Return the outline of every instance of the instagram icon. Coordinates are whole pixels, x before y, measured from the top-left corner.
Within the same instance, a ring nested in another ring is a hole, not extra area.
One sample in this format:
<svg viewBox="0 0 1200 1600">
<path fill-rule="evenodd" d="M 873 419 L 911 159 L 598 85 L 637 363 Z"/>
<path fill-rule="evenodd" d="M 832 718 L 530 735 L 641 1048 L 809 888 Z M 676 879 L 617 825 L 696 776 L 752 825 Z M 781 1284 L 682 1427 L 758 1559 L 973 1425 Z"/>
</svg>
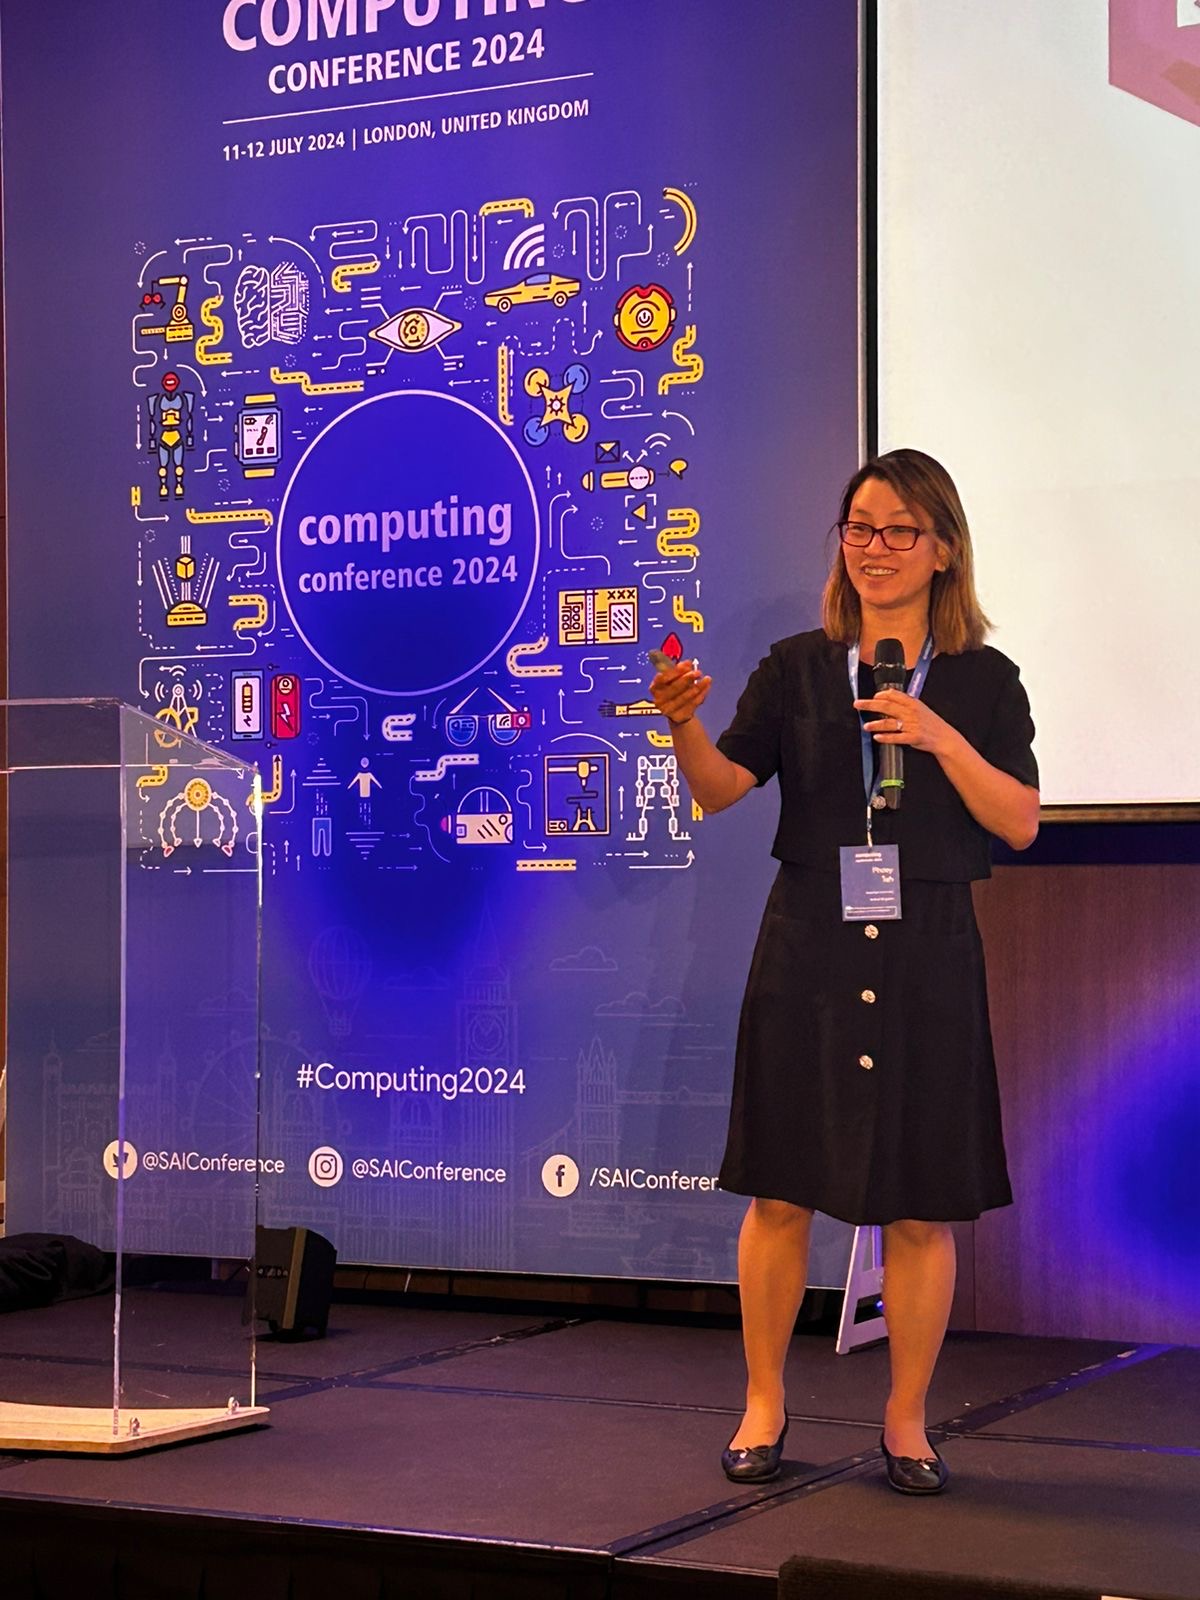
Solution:
<svg viewBox="0 0 1200 1600">
<path fill-rule="evenodd" d="M 343 1160 L 339 1152 L 331 1147 L 323 1146 L 313 1150 L 308 1161 L 308 1172 L 311 1179 L 318 1187 L 330 1188 L 339 1183 L 343 1175 L 344 1167 Z"/>
</svg>

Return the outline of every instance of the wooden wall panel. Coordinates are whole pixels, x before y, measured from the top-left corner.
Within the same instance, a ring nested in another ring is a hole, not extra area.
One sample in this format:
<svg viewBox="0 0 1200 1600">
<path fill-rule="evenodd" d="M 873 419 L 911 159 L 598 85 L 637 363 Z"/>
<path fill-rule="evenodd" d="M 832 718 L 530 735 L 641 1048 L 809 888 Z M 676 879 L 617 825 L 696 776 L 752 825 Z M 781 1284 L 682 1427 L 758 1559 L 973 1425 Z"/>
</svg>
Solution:
<svg viewBox="0 0 1200 1600">
<path fill-rule="evenodd" d="M 987 948 L 994 1028 L 1016 1205 L 983 1217 L 975 1227 L 975 1309 L 978 1328 L 1025 1333 L 1200 1342 L 1200 1139 L 1200 1027 L 1200 863 L 1110 864 L 1001 867 L 976 896 Z"/>
</svg>

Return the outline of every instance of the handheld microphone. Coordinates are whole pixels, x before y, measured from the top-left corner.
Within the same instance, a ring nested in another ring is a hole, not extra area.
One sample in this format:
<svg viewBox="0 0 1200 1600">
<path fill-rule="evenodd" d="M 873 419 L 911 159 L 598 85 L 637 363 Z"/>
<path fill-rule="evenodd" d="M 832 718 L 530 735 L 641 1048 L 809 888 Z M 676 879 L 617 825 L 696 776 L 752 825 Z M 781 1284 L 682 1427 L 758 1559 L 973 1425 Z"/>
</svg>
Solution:
<svg viewBox="0 0 1200 1600">
<path fill-rule="evenodd" d="M 905 689 L 906 673 L 903 646 L 899 640 L 890 638 L 879 640 L 876 645 L 873 672 L 876 695 L 885 688 Z M 878 745 L 880 752 L 880 777 L 881 791 L 887 808 L 895 810 L 899 807 L 904 784 L 902 747 L 891 744 Z"/>
</svg>

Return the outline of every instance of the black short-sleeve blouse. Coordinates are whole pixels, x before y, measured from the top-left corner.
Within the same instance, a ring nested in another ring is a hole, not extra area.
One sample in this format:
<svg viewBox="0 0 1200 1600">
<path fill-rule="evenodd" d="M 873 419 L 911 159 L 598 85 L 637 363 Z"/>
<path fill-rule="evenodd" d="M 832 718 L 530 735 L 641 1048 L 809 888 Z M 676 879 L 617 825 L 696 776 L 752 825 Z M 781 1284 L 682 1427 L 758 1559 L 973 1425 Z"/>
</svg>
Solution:
<svg viewBox="0 0 1200 1600">
<path fill-rule="evenodd" d="M 772 854 L 780 860 L 836 871 L 839 847 L 864 841 L 865 817 L 859 715 L 853 708 L 847 672 L 847 650 L 816 629 L 775 643 L 748 681 L 731 724 L 717 741 L 719 749 L 763 784 L 778 773 L 782 804 Z M 1034 731 L 1028 699 L 1015 664 L 993 647 L 953 655 L 938 654 L 930 664 L 922 700 L 963 735 L 988 762 L 1035 788 L 1039 771 L 1032 750 Z M 972 817 L 932 754 L 904 747 L 904 795 L 899 809 L 875 814 L 874 842 L 899 844 L 903 878 L 947 882 L 969 881 L 990 876 L 990 836 Z"/>
</svg>

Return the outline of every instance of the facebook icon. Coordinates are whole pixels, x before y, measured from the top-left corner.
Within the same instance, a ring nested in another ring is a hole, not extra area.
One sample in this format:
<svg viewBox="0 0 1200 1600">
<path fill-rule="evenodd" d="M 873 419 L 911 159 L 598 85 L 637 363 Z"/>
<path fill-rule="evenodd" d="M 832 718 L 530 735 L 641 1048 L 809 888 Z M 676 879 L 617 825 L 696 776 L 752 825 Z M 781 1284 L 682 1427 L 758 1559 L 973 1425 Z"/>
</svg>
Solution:
<svg viewBox="0 0 1200 1600">
<path fill-rule="evenodd" d="M 565 1198 L 574 1193 L 579 1184 L 580 1174 L 578 1166 L 570 1156 L 563 1154 L 556 1154 L 549 1157 L 543 1165 L 541 1174 L 544 1187 L 555 1198 Z"/>
</svg>

